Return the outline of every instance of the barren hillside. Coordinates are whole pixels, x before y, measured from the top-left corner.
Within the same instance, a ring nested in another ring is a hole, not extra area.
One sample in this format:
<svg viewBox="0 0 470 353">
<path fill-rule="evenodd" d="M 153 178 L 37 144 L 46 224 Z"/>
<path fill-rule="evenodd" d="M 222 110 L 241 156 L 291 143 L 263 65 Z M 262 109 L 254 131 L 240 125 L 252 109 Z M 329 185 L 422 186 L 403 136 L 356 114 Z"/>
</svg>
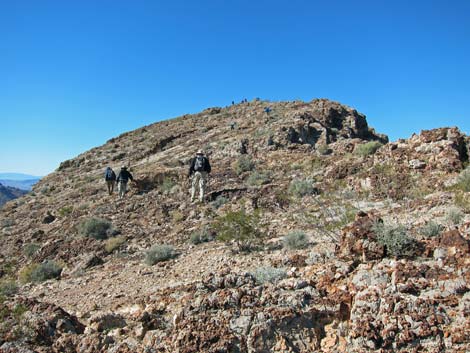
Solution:
<svg viewBox="0 0 470 353">
<path fill-rule="evenodd" d="M 307 102 L 270 102 L 256 100 L 223 108 L 209 108 L 200 113 L 152 124 L 119 136 L 60 165 L 57 171 L 40 180 L 30 193 L 0 208 L 0 277 L 0 352 L 419 352 L 470 352 L 470 246 L 470 172 L 466 168 L 470 153 L 470 138 L 454 127 L 425 131 L 394 143 L 368 126 L 365 116 L 344 105 L 320 98 Z M 189 202 L 188 163 L 200 147 L 208 154 L 213 167 L 204 204 Z M 102 173 L 108 164 L 116 170 L 126 164 L 136 179 L 123 201 L 107 193 Z"/>
</svg>

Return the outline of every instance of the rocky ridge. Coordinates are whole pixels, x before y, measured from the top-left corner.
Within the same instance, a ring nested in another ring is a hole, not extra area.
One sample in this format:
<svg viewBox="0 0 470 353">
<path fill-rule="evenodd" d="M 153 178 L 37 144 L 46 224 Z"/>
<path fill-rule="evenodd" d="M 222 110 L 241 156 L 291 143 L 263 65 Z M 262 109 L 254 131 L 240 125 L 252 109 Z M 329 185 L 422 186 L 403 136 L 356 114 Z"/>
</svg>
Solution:
<svg viewBox="0 0 470 353">
<path fill-rule="evenodd" d="M 4 185 L 0 183 L 0 206 L 1 206 L 7 202 L 23 195 L 27 192 L 26 191 L 18 189 L 18 188 L 8 186 L 4 186 Z"/>
<path fill-rule="evenodd" d="M 60 165 L 57 171 L 42 179 L 28 195 L 8 203 L 0 211 L 2 246 L 0 268 L 3 283 L 14 281 L 20 286 L 18 292 L 3 298 L 0 351 L 71 352 L 464 352 L 470 350 L 469 200 L 468 193 L 455 187 L 470 155 L 470 139 L 455 127 L 425 131 L 394 143 L 368 126 L 365 116 L 353 109 L 322 98 L 308 102 L 270 102 L 256 100 L 157 123 L 121 135 Z M 231 242 L 212 241 L 195 245 L 189 241 L 194 233 L 207 228 L 217 236 L 212 226 L 230 211 L 242 210 L 259 216 L 257 227 L 264 236 L 257 249 L 241 254 Z M 188 201 L 187 164 L 197 148 L 206 150 L 214 167 L 205 204 L 194 205 Z M 108 164 L 115 168 L 127 164 L 138 181 L 123 202 L 106 194 L 102 174 Z M 79 223 L 93 216 L 109 220 L 124 241 L 115 252 L 105 251 L 105 241 L 80 236 Z M 60 278 L 38 283 L 18 283 L 26 267 L 53 259 L 63 267 Z M 149 266 L 142 259 L 153 244 L 171 244 L 178 252 L 175 258 Z M 377 224 L 402 227 L 411 240 L 406 249 L 384 242 Z M 283 247 L 284 236 L 298 229 L 306 234 L 308 244 L 302 249 L 293 250 Z M 258 270 L 283 272 L 279 279 L 262 283 L 257 275 Z M 254 167 L 247 171 L 236 168 L 240 157 L 249 157 Z M 381 143 L 375 153 L 358 153 L 362 145 Z M 309 184 L 311 192 L 296 195 L 292 186 Z M 434 221 L 440 230 L 431 236 L 425 228 Z M 35 252 L 24 251 L 36 244 Z"/>
</svg>

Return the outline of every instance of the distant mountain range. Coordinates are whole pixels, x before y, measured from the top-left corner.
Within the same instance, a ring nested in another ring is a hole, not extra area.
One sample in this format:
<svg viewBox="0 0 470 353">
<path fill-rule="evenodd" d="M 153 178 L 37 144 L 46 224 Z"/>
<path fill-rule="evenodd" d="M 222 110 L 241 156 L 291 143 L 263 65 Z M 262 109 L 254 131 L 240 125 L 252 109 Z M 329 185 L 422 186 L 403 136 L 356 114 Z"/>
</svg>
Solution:
<svg viewBox="0 0 470 353">
<path fill-rule="evenodd" d="M 30 191 L 33 185 L 39 181 L 41 177 L 26 174 L 18 173 L 0 173 L 0 183 L 4 186 Z"/>
<path fill-rule="evenodd" d="M 0 206 L 11 200 L 19 197 L 27 193 L 27 191 L 25 190 L 20 190 L 20 189 L 8 186 L 5 186 L 0 183 Z"/>
</svg>

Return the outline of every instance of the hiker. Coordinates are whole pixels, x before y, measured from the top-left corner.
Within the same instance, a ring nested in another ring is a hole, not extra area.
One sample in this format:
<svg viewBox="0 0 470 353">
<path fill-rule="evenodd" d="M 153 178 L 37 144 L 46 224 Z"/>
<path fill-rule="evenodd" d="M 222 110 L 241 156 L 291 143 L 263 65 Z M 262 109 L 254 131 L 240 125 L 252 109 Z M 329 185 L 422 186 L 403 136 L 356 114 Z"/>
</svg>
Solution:
<svg viewBox="0 0 470 353">
<path fill-rule="evenodd" d="M 134 180 L 132 174 L 128 171 L 126 166 L 122 166 L 120 171 L 117 177 L 116 181 L 118 184 L 118 190 L 119 198 L 122 199 L 127 191 L 127 185 L 129 178 L 132 182 Z"/>
<path fill-rule="evenodd" d="M 191 202 L 194 202 L 195 197 L 196 189 L 199 183 L 199 198 L 200 202 L 204 202 L 204 197 L 206 182 L 207 184 L 208 175 L 211 171 L 211 168 L 209 160 L 204 154 L 203 150 L 198 150 L 195 157 L 191 160 L 188 176 L 188 178 L 192 177 L 191 192 Z"/>
<path fill-rule="evenodd" d="M 107 186 L 109 195 L 111 195 L 112 194 L 114 190 L 114 186 L 116 181 L 116 175 L 112 168 L 108 166 L 106 169 L 105 174 L 105 179 Z"/>
<path fill-rule="evenodd" d="M 234 130 L 235 128 L 236 123 L 233 121 L 231 122 L 230 123 L 230 130 Z"/>
<path fill-rule="evenodd" d="M 268 116 L 271 111 L 271 108 L 270 107 L 266 107 L 265 106 L 264 111 Z"/>
</svg>

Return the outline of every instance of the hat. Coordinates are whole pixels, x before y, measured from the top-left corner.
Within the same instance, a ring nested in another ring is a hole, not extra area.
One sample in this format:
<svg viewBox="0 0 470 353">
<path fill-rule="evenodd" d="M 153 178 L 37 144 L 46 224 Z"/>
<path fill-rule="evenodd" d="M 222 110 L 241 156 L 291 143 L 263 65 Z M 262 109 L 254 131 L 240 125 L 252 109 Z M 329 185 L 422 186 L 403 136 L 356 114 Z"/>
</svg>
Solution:
<svg viewBox="0 0 470 353">
<path fill-rule="evenodd" d="M 200 149 L 195 153 L 198 155 L 204 155 L 204 151 L 201 149 Z"/>
<path fill-rule="evenodd" d="M 122 168 L 120 169 L 126 169 L 128 168 L 124 165 L 120 167 Z"/>
</svg>

